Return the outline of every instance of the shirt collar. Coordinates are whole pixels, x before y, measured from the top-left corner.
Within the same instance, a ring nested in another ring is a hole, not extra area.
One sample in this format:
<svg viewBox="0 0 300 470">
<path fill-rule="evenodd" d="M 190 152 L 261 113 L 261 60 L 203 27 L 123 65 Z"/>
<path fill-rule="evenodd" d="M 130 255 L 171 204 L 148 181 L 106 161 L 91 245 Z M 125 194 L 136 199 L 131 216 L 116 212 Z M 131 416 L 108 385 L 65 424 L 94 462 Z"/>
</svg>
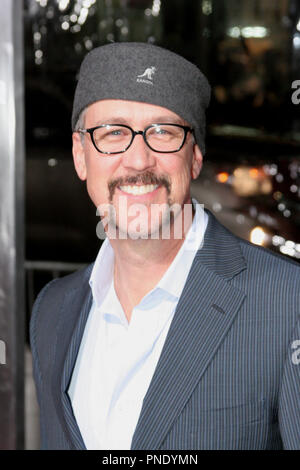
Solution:
<svg viewBox="0 0 300 470">
<path fill-rule="evenodd" d="M 192 198 L 193 206 L 195 210 L 195 215 L 191 226 L 187 234 L 183 243 L 171 264 L 159 282 L 156 287 L 166 291 L 177 298 L 179 298 L 181 294 L 197 250 L 200 248 L 204 238 L 204 234 L 207 226 L 208 216 L 201 205 L 196 199 Z"/>
<path fill-rule="evenodd" d="M 92 291 L 94 302 L 96 303 L 96 307 L 99 307 L 104 299 L 111 285 L 113 279 L 114 265 L 114 254 L 113 249 L 110 242 L 107 237 L 102 244 L 99 251 L 93 267 L 89 282 Z"/>
</svg>

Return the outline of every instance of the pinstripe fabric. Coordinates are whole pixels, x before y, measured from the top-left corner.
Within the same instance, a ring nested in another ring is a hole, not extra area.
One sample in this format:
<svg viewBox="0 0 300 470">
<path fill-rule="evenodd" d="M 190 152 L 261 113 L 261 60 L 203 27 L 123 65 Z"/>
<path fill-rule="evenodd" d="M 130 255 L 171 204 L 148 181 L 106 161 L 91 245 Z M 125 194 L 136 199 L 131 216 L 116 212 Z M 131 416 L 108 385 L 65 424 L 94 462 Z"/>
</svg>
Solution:
<svg viewBox="0 0 300 470">
<path fill-rule="evenodd" d="M 197 252 L 181 297 L 156 369 L 144 400 L 142 409 L 132 442 L 132 449 L 300 449 L 300 365 L 293 364 L 291 343 L 299 338 L 300 284 L 298 265 L 268 251 L 252 245 L 230 234 L 210 213 L 203 248 Z M 55 282 L 43 290 L 36 302 L 31 319 L 31 340 L 34 364 L 34 372 L 41 411 L 42 435 L 42 448 L 83 449 L 84 445 L 66 392 L 71 376 L 91 302 L 88 283 L 91 266 L 87 271 L 79 272 Z"/>
</svg>

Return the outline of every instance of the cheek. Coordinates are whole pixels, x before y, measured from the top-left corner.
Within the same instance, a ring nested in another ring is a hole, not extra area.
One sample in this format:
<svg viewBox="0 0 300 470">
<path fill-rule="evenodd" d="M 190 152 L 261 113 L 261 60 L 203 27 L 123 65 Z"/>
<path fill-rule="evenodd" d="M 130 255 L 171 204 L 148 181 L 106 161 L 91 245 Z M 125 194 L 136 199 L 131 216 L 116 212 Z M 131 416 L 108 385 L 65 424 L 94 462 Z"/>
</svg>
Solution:
<svg viewBox="0 0 300 470">
<path fill-rule="evenodd" d="M 87 163 L 87 179 L 86 183 L 89 196 L 97 208 L 101 204 L 108 202 L 109 195 L 108 190 L 108 184 L 109 178 L 111 178 L 113 173 L 112 162 L 108 162 L 90 158 Z"/>
<path fill-rule="evenodd" d="M 87 190 L 90 198 L 96 207 L 97 207 L 101 204 L 105 203 L 107 200 L 106 191 L 107 193 L 105 182 L 99 180 L 95 181 L 91 178 L 87 178 Z"/>
<path fill-rule="evenodd" d="M 172 165 L 172 170 L 168 172 L 171 178 L 172 186 L 172 192 L 179 194 L 185 194 L 189 189 L 189 185 L 191 178 L 191 165 L 187 162 L 181 159 L 176 162 L 178 164 Z"/>
</svg>

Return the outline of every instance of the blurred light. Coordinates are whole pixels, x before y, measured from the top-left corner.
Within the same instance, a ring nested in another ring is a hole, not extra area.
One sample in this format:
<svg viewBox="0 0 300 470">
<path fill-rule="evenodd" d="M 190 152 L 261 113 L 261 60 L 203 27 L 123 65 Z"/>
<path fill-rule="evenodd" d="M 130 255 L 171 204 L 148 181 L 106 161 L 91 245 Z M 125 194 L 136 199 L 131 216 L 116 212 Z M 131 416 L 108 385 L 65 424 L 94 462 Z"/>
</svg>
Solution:
<svg viewBox="0 0 300 470">
<path fill-rule="evenodd" d="M 49 8 L 46 13 L 46 17 L 49 19 L 52 19 L 54 16 L 54 11 L 51 7 L 51 9 Z"/>
<path fill-rule="evenodd" d="M 123 20 L 121 19 L 117 19 L 115 23 L 117 27 L 121 27 L 123 24 Z"/>
<path fill-rule="evenodd" d="M 279 200 L 282 198 L 282 193 L 280 191 L 276 191 L 273 195 L 274 199 L 278 201 Z"/>
<path fill-rule="evenodd" d="M 76 23 L 78 18 L 76 14 L 71 14 L 70 19 L 71 22 Z"/>
<path fill-rule="evenodd" d="M 249 213 L 252 218 L 256 218 L 257 216 L 257 208 L 255 206 L 251 206 L 249 209 Z"/>
<path fill-rule="evenodd" d="M 88 14 L 88 9 L 84 7 L 83 7 L 80 12 L 78 19 L 78 23 L 79 25 L 83 25 L 85 22 L 87 18 Z"/>
<path fill-rule="evenodd" d="M 285 243 L 285 239 L 283 237 L 276 235 L 275 234 L 272 238 L 272 244 L 275 246 L 279 246 L 284 244 Z"/>
<path fill-rule="evenodd" d="M 41 59 L 43 55 L 43 51 L 38 49 L 38 50 L 35 51 L 35 56 L 37 59 Z"/>
<path fill-rule="evenodd" d="M 300 244 L 297 244 L 293 241 L 289 240 L 285 240 L 281 237 L 279 238 L 282 238 L 283 242 L 279 248 L 280 252 L 286 255 L 300 259 Z"/>
<path fill-rule="evenodd" d="M 88 10 L 94 2 L 91 0 L 83 0 L 83 4 L 82 2 L 83 7 L 87 8 Z"/>
<path fill-rule="evenodd" d="M 93 45 L 92 41 L 89 39 L 85 40 L 85 43 L 84 43 L 87 50 L 88 50 L 92 49 Z"/>
<path fill-rule="evenodd" d="M 250 168 L 246 166 L 242 166 L 235 169 L 233 173 L 232 184 L 234 190 L 236 194 L 242 197 L 246 197 L 251 196 L 271 193 L 272 189 L 272 185 L 268 177 L 262 169 L 258 168 Z"/>
<path fill-rule="evenodd" d="M 291 256 L 295 256 L 295 250 L 293 248 L 289 248 L 285 245 L 282 246 L 281 245 L 279 249 L 281 253 Z"/>
<path fill-rule="evenodd" d="M 228 181 L 229 175 L 227 172 L 221 172 L 217 174 L 217 178 L 216 176 L 218 182 L 222 183 L 226 183 Z"/>
<path fill-rule="evenodd" d="M 300 33 L 300 18 L 296 26 L 296 28 Z"/>
<path fill-rule="evenodd" d="M 242 175 L 244 170 L 240 168 L 236 168 L 233 172 L 233 175 L 236 177 L 240 177 L 238 176 Z"/>
<path fill-rule="evenodd" d="M 291 185 L 290 190 L 290 191 L 294 193 L 298 191 L 298 187 L 295 185 Z"/>
<path fill-rule="evenodd" d="M 294 36 L 293 40 L 293 44 L 295 48 L 300 48 L 300 37 L 298 36 Z"/>
<path fill-rule="evenodd" d="M 272 184 L 270 180 L 268 179 L 264 179 L 261 184 L 261 190 L 263 194 L 269 194 L 271 193 L 273 188 L 272 189 Z"/>
<path fill-rule="evenodd" d="M 79 15 L 81 10 L 81 5 L 80 3 L 76 3 L 74 7 L 74 12 Z"/>
<path fill-rule="evenodd" d="M 240 28 L 236 26 L 235 27 L 229 28 L 227 32 L 227 35 L 230 37 L 235 38 L 239 38 L 241 34 Z"/>
<path fill-rule="evenodd" d="M 255 244 L 258 245 L 262 246 L 267 242 L 268 238 L 268 236 L 266 232 L 264 231 L 262 227 L 261 227 L 258 226 L 251 230 L 250 235 L 250 241 Z"/>
<path fill-rule="evenodd" d="M 154 16 L 158 16 L 160 11 L 161 1 L 162 0 L 153 0 L 152 11 L 152 15 Z"/>
<path fill-rule="evenodd" d="M 82 45 L 80 43 L 76 43 L 74 46 L 75 51 L 78 53 L 80 53 L 82 50 Z M 72 32 L 72 27 L 71 30 Z"/>
<path fill-rule="evenodd" d="M 147 8 L 144 13 L 145 13 L 146 16 L 151 16 L 152 14 L 152 10 L 148 8 Z"/>
<path fill-rule="evenodd" d="M 251 178 L 256 179 L 258 178 L 259 174 L 259 170 L 256 168 L 252 168 L 249 170 L 249 174 Z"/>
<path fill-rule="evenodd" d="M 204 15 L 210 15 L 212 12 L 212 4 L 211 0 L 203 0 L 202 3 L 202 11 Z"/>
<path fill-rule="evenodd" d="M 222 209 L 222 205 L 218 202 L 214 202 L 212 206 L 213 211 L 216 212 L 220 212 Z"/>
<path fill-rule="evenodd" d="M 203 30 L 203 37 L 210 37 L 211 33 L 209 28 L 205 27 Z"/>
<path fill-rule="evenodd" d="M 238 224 L 243 224 L 245 221 L 245 216 L 242 214 L 238 214 L 236 218 Z"/>
<path fill-rule="evenodd" d="M 262 26 L 248 26 L 241 28 L 237 26 L 236 26 L 229 28 L 227 31 L 227 35 L 233 38 L 238 38 L 241 36 L 247 38 L 263 38 L 269 35 L 269 30 L 266 28 Z"/>
<path fill-rule="evenodd" d="M 283 175 L 281 174 L 277 174 L 275 178 L 277 182 L 281 183 L 284 179 Z"/>
<path fill-rule="evenodd" d="M 286 207 L 285 204 L 281 203 L 278 205 L 278 210 L 280 211 L 284 211 Z"/>
<path fill-rule="evenodd" d="M 41 40 L 41 36 L 40 32 L 35 32 L 33 36 L 34 40 L 34 42 L 39 42 Z"/>
<path fill-rule="evenodd" d="M 62 11 L 66 9 L 69 3 L 69 0 L 59 0 L 59 4 L 58 6 L 60 11 Z"/>
<path fill-rule="evenodd" d="M 291 211 L 287 209 L 286 211 L 285 209 L 283 213 L 284 217 L 288 217 L 287 218 L 291 216 Z"/>
<path fill-rule="evenodd" d="M 62 29 L 64 30 L 68 30 L 70 26 L 68 22 L 66 21 L 64 21 L 61 26 Z"/>
<path fill-rule="evenodd" d="M 70 30 L 71 30 L 72 33 L 75 33 L 80 32 L 81 28 L 80 25 L 76 24 L 77 25 L 72 26 Z"/>
<path fill-rule="evenodd" d="M 243 37 L 248 38 L 254 37 L 255 38 L 262 38 L 267 36 L 269 32 L 268 33 L 268 29 L 262 26 L 256 26 L 250 27 L 252 26 L 249 26 L 242 28 L 241 32 Z"/>
<path fill-rule="evenodd" d="M 121 34 L 123 35 L 127 35 L 129 31 L 127 26 L 123 26 L 121 29 Z"/>
<path fill-rule="evenodd" d="M 276 164 L 272 164 L 269 168 L 269 174 L 273 176 L 277 174 L 278 168 Z"/>
<path fill-rule="evenodd" d="M 57 165 L 58 163 L 57 159 L 53 158 L 50 158 L 48 161 L 48 166 L 53 167 Z"/>
<path fill-rule="evenodd" d="M 36 2 L 40 4 L 41 7 L 46 7 L 47 5 L 47 0 L 36 0 Z"/>
<path fill-rule="evenodd" d="M 272 227 L 272 226 L 276 227 L 277 223 L 276 224 L 276 219 L 273 218 L 268 214 L 263 213 L 259 213 L 257 218 L 259 222 Z"/>
</svg>

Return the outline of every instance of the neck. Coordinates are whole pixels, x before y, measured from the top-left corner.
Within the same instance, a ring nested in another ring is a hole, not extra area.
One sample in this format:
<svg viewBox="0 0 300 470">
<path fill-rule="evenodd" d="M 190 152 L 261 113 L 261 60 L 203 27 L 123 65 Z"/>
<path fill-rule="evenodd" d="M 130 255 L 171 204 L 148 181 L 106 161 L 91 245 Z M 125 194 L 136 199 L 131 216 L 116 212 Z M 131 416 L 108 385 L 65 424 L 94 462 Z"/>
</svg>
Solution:
<svg viewBox="0 0 300 470">
<path fill-rule="evenodd" d="M 152 290 L 163 276 L 176 256 L 185 239 L 185 235 L 188 231 L 192 223 L 192 218 L 184 225 L 185 221 L 182 219 L 182 236 L 179 240 L 173 237 L 169 239 L 143 239 L 133 240 L 130 238 L 124 239 L 110 240 L 115 255 L 114 278 L 115 290 L 129 322 L 132 310 L 150 290 Z"/>
</svg>

